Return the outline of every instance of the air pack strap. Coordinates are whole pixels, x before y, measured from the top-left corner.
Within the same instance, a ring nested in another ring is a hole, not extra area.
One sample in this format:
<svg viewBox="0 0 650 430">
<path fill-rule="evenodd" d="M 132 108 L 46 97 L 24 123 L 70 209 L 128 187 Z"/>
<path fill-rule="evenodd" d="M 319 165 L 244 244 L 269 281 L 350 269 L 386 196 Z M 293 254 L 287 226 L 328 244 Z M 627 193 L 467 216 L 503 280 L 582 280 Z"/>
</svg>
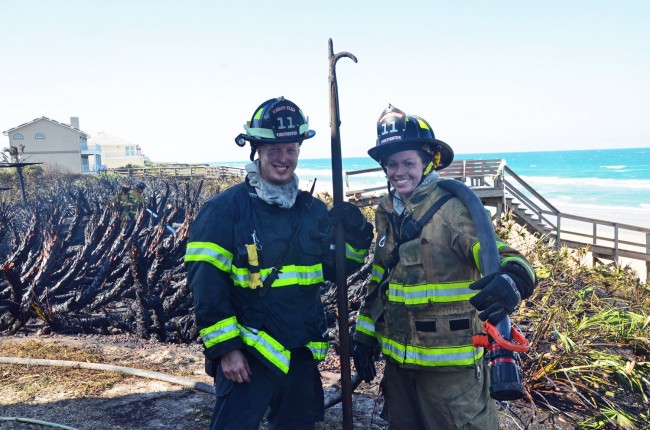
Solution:
<svg viewBox="0 0 650 430">
<path fill-rule="evenodd" d="M 400 244 L 414 239 L 419 236 L 424 226 L 435 213 L 443 205 L 449 200 L 455 196 L 451 194 L 445 194 L 433 204 L 419 220 L 414 220 L 412 219 L 408 220 L 402 228 L 400 236 Z"/>
</svg>

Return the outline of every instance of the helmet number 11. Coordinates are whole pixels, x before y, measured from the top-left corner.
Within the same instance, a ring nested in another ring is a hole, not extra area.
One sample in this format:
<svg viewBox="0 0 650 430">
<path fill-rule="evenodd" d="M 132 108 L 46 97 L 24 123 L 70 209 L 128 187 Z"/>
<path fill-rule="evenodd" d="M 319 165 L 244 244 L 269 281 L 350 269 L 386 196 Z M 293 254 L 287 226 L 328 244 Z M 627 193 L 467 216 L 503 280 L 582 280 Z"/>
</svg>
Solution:
<svg viewBox="0 0 650 430">
<path fill-rule="evenodd" d="M 284 124 L 283 118 L 281 117 L 277 117 L 277 119 L 280 125 L 276 128 L 279 129 L 287 129 L 285 128 L 291 129 L 297 127 L 293 124 L 292 119 L 292 117 L 288 116 L 286 118 L 289 124 L 286 127 Z"/>
<path fill-rule="evenodd" d="M 393 121 L 389 123 L 391 128 L 390 127 L 390 131 L 387 130 L 387 125 L 385 122 L 381 124 L 383 129 L 381 136 L 382 135 L 387 135 L 385 134 L 397 132 L 395 125 L 395 121 Z"/>
</svg>

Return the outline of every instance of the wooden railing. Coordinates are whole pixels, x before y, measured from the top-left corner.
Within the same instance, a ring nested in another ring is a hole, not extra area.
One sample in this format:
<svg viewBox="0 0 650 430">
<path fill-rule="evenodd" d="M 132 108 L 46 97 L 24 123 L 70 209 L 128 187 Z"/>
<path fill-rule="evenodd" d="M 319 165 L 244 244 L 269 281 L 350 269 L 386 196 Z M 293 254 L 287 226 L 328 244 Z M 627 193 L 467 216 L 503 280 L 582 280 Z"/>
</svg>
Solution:
<svg viewBox="0 0 650 430">
<path fill-rule="evenodd" d="M 507 202 L 506 207 L 516 204 L 519 210 L 523 209 L 531 214 L 532 222 L 536 222 L 545 228 L 548 236 L 553 237 L 558 245 L 563 244 L 573 248 L 588 246 L 595 258 L 604 258 L 617 261 L 620 257 L 646 261 L 647 275 L 650 275 L 650 228 L 646 228 L 622 223 L 565 213 L 560 211 L 537 192 L 511 169 L 505 165 L 504 172 L 504 182 Z"/>
<path fill-rule="evenodd" d="M 166 177 L 185 178 L 198 177 L 211 178 L 215 179 L 230 176 L 237 176 L 242 177 L 247 174 L 244 168 L 225 166 L 188 165 L 186 165 L 181 166 L 159 167 L 128 168 L 108 169 L 109 171 L 119 175 L 133 177 Z"/>
<path fill-rule="evenodd" d="M 503 175 L 503 170 L 505 166 L 505 160 L 501 159 L 488 159 L 484 160 L 455 160 L 449 166 L 438 172 L 443 178 L 453 178 L 473 187 L 486 187 L 499 188 Z M 355 175 L 383 171 L 380 166 L 375 168 L 365 169 L 345 172 L 345 184 L 348 189 L 345 193 L 348 197 L 385 189 L 387 185 L 384 185 L 361 189 L 350 189 L 350 177 Z"/>
</svg>

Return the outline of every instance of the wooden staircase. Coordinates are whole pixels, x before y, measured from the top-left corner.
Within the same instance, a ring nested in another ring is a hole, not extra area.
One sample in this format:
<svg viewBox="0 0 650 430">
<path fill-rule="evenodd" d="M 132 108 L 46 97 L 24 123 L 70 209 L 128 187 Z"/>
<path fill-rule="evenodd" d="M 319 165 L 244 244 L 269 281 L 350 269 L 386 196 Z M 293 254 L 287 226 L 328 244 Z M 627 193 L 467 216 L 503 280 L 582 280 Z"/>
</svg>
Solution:
<svg viewBox="0 0 650 430">
<path fill-rule="evenodd" d="M 513 215 L 517 218 L 519 224 L 523 225 L 526 229 L 532 233 L 537 233 L 541 235 L 547 235 L 553 232 L 553 228 L 545 223 L 539 220 L 520 203 L 512 197 L 506 197 L 505 200 L 506 201 L 505 205 L 507 209 L 511 210 Z"/>
</svg>

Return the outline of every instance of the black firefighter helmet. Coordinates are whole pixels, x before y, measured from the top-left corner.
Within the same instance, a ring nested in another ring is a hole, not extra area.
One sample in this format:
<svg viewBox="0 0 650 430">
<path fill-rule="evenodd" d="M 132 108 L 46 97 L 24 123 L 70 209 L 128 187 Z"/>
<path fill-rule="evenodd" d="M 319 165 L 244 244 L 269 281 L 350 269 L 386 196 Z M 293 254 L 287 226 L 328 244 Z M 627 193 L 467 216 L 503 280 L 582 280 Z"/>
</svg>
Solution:
<svg viewBox="0 0 650 430">
<path fill-rule="evenodd" d="M 315 134 L 315 130 L 309 130 L 308 119 L 297 105 L 284 97 L 280 97 L 267 100 L 256 109 L 250 121 L 243 126 L 246 132 L 238 135 L 235 139 L 236 144 L 241 147 L 245 146 L 247 140 L 251 145 L 251 161 L 253 160 L 256 149 L 259 145 L 267 144 L 296 142 L 300 143 L 304 140 L 312 138 Z"/>
<path fill-rule="evenodd" d="M 434 132 L 428 122 L 422 118 L 415 115 L 408 115 L 399 109 L 390 105 L 383 111 L 377 123 L 377 137 L 376 146 L 368 150 L 368 154 L 384 168 L 388 157 L 393 154 L 406 150 L 420 150 L 432 155 L 434 159 L 434 170 L 440 170 L 450 165 L 454 156 L 452 148 L 446 143 L 435 138 Z"/>
</svg>

